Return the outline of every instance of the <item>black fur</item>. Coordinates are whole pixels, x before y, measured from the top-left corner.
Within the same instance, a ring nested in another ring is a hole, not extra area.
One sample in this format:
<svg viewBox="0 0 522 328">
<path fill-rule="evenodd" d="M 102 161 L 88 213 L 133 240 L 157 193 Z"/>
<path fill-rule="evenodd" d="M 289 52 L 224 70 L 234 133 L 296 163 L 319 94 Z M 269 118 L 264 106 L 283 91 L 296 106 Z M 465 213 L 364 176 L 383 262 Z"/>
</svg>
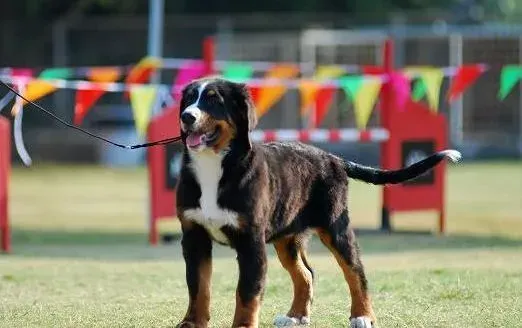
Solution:
<svg viewBox="0 0 522 328">
<path fill-rule="evenodd" d="M 310 230 L 324 231 L 328 237 L 329 247 L 337 251 L 358 276 L 364 292 L 367 288 L 367 282 L 359 255 L 359 250 L 351 227 L 346 205 L 349 177 L 375 184 L 398 183 L 414 178 L 432 168 L 445 157 L 444 153 L 438 153 L 404 169 L 393 171 L 380 170 L 345 161 L 336 156 L 306 144 L 273 142 L 265 144 L 251 144 L 248 132 L 254 128 L 256 123 L 254 108 L 244 85 L 218 79 L 206 79 L 211 89 L 217 93 L 217 99 L 205 99 L 200 107 L 207 114 L 217 119 L 224 119 L 236 130 L 222 161 L 222 176 L 219 182 L 217 203 L 221 208 L 238 213 L 239 227 L 225 226 L 220 229 L 229 240 L 229 245 L 237 250 L 240 271 L 238 294 L 244 302 L 248 302 L 263 292 L 266 269 L 266 259 L 265 244 L 286 236 L 299 235 Z M 178 213 L 200 207 L 201 188 L 191 167 L 191 158 L 186 146 L 177 193 Z M 187 266 L 194 267 L 201 256 L 209 256 L 207 241 L 204 237 L 205 253 L 193 246 L 201 242 L 203 228 L 194 223 L 199 232 L 184 231 L 184 250 Z M 194 100 L 193 90 L 203 81 L 196 81 L 184 90 L 181 105 L 181 111 Z M 189 275 L 196 271 L 186 272 L 189 289 L 193 290 L 195 282 Z M 297 256 L 297 249 L 288 249 L 293 256 Z M 305 263 L 306 267 L 313 272 L 309 264 Z M 370 308 L 367 315 L 374 315 Z M 187 136 L 183 133 L 184 142 Z"/>
</svg>

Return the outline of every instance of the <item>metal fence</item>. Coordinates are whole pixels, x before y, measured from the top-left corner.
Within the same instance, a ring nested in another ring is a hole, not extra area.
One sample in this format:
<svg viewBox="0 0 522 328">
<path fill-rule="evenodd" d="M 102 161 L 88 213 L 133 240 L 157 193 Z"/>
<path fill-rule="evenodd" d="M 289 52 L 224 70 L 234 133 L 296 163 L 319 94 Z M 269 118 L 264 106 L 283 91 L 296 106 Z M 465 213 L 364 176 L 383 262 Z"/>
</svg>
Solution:
<svg viewBox="0 0 522 328">
<path fill-rule="evenodd" d="M 464 147 L 471 153 L 490 157 L 500 153 L 507 155 L 522 156 L 522 87 L 517 87 L 504 102 L 497 99 L 501 67 L 510 64 L 522 64 L 522 27 L 518 26 L 503 27 L 493 26 L 451 27 L 437 24 L 427 27 L 394 26 L 393 28 L 375 28 L 371 30 L 306 30 L 300 33 L 240 34 L 222 38 L 219 44 L 220 53 L 231 59 L 240 60 L 257 60 L 261 57 L 266 60 L 314 63 L 311 67 L 329 64 L 354 65 L 379 64 L 383 41 L 390 36 L 395 42 L 395 55 L 396 67 L 416 66 L 420 65 L 441 67 L 456 66 L 467 63 L 482 63 L 488 65 L 489 70 L 458 100 L 450 106 L 441 95 L 440 109 L 447 116 L 450 123 L 450 139 L 454 145 Z M 281 103 L 263 118 L 262 125 L 268 127 L 303 127 L 305 123 L 298 117 L 299 99 L 296 89 L 286 95 Z M 339 127 L 354 126 L 353 112 L 341 91 L 337 93 L 334 104 L 323 123 L 323 127 Z M 449 86 L 449 78 L 443 81 L 440 95 L 446 94 Z M 378 110 L 372 114 L 369 125 L 378 125 Z"/>
<path fill-rule="evenodd" d="M 357 22 L 355 18 L 340 14 L 308 15 L 278 14 L 257 14 L 229 17 L 203 16 L 165 16 L 164 41 L 164 56 L 195 58 L 201 56 L 201 42 L 203 37 L 212 34 L 216 35 L 218 43 L 218 58 L 227 60 L 306 61 L 311 60 L 305 49 L 303 39 L 309 27 L 342 29 L 344 37 L 326 44 L 314 43 L 313 60 L 316 64 L 379 64 L 381 40 L 392 35 L 395 41 L 397 67 L 416 65 L 450 66 L 479 61 L 491 67 L 465 95 L 450 108 L 441 100 L 441 110 L 448 115 L 451 123 L 451 138 L 454 143 L 463 145 L 472 152 L 487 150 L 487 154 L 522 154 L 522 93 L 519 87 L 504 101 L 498 101 L 496 96 L 501 65 L 522 63 L 522 28 L 516 26 L 504 27 L 483 25 L 464 27 L 451 27 L 441 21 L 442 13 L 427 11 L 420 15 L 406 15 L 408 19 L 393 18 L 371 21 L 376 24 L 391 23 L 368 28 L 368 20 Z M 121 17 L 117 18 L 84 18 L 63 22 L 28 22 L 4 20 L 0 21 L 0 66 L 30 66 L 34 67 L 125 64 L 136 62 L 146 53 L 147 21 L 145 17 Z M 49 121 L 43 120 L 38 113 L 29 112 L 24 117 L 24 126 L 52 127 L 47 131 L 27 129 L 27 140 L 34 154 L 41 153 L 43 158 L 69 158 L 77 144 L 86 144 L 90 142 L 60 128 L 60 138 L 53 137 L 56 130 Z M 132 134 L 132 112 L 119 94 L 104 96 L 87 120 L 86 125 L 92 129 L 126 129 Z M 298 114 L 299 93 L 295 90 L 287 93 L 279 104 L 260 121 L 260 128 L 299 128 L 307 125 Z M 354 120 L 350 103 L 340 91 L 324 123 L 324 127 L 354 127 Z M 44 105 L 55 108 L 61 116 L 71 119 L 75 92 L 63 90 L 41 101 Z M 52 144 L 64 139 L 76 145 L 70 149 L 66 146 L 56 147 Z M 377 111 L 370 120 L 370 126 L 379 125 Z M 173 77 L 167 73 L 162 73 L 163 82 L 170 83 Z M 448 83 L 445 79 L 441 93 L 447 91 Z M 69 149 L 62 155 L 55 154 L 58 149 Z M 433 22 L 420 28 L 415 24 Z M 91 158 L 99 156 L 94 153 Z"/>
</svg>

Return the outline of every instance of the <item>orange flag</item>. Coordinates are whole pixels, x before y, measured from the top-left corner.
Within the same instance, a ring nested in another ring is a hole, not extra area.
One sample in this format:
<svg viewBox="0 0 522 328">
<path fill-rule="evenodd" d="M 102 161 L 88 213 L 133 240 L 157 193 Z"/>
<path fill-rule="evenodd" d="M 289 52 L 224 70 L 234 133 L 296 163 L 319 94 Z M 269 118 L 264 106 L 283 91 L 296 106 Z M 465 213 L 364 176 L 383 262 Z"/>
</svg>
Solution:
<svg viewBox="0 0 522 328">
<path fill-rule="evenodd" d="M 35 79 L 28 82 L 26 86 L 24 97 L 31 101 L 35 101 L 57 90 L 57 88 L 54 84 L 49 81 L 40 79 Z M 22 105 L 24 105 L 27 103 L 24 99 Z"/>
<path fill-rule="evenodd" d="M 76 94 L 76 98 L 74 112 L 74 124 L 80 125 L 91 107 L 95 104 L 106 91 L 101 88 L 85 90 L 78 90 Z M 89 79 L 94 82 L 100 82 L 104 83 L 109 82 L 114 82 L 120 78 L 120 71 L 118 68 L 104 67 L 92 68 L 87 75 Z"/>
<path fill-rule="evenodd" d="M 258 117 L 261 117 L 268 112 L 275 103 L 280 100 L 287 90 L 287 87 L 281 82 L 278 83 L 277 79 L 288 79 L 296 77 L 299 73 L 299 69 L 298 66 L 291 64 L 279 64 L 270 68 L 266 74 L 265 77 L 271 85 L 263 86 L 259 91 L 256 107 Z"/>
<path fill-rule="evenodd" d="M 157 58 L 151 57 L 145 57 L 136 64 L 130 71 L 125 80 L 126 84 L 135 84 L 147 82 L 156 70 L 161 67 L 161 60 Z M 126 91 L 124 95 L 126 99 L 129 99 L 129 93 Z"/>
<path fill-rule="evenodd" d="M 301 116 L 306 116 L 309 112 L 315 100 L 318 87 L 318 82 L 310 79 L 306 79 L 301 81 L 298 86 L 300 94 L 301 101 L 300 102 L 300 112 Z"/>
</svg>

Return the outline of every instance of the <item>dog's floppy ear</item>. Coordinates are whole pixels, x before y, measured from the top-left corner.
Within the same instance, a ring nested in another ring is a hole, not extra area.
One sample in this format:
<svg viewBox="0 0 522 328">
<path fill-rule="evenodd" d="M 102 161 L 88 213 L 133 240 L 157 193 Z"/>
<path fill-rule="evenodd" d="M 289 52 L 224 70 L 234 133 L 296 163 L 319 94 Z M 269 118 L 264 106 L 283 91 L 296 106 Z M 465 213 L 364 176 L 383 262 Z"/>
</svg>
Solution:
<svg viewBox="0 0 522 328">
<path fill-rule="evenodd" d="M 239 91 L 239 97 L 242 99 L 238 100 L 243 103 L 238 105 L 245 107 L 241 109 L 242 113 L 240 114 L 245 115 L 245 121 L 248 122 L 248 132 L 252 131 L 256 126 L 258 121 L 256 111 L 256 109 L 249 91 L 246 84 L 240 83 L 236 83 L 237 87 Z"/>
</svg>

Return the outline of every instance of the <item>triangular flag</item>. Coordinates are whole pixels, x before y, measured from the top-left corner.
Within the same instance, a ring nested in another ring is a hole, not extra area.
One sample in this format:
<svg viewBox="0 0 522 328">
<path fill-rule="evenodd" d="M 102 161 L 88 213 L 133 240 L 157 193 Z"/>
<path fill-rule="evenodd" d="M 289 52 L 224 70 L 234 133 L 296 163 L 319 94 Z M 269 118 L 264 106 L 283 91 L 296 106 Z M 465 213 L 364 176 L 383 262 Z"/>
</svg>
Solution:
<svg viewBox="0 0 522 328">
<path fill-rule="evenodd" d="M 146 133 L 148 125 L 149 124 L 153 107 L 155 101 L 158 88 L 155 86 L 151 86 L 146 85 L 140 86 L 131 87 L 130 92 L 130 97 L 136 129 L 139 135 L 144 136 Z"/>
<path fill-rule="evenodd" d="M 300 112 L 301 116 L 306 116 L 309 112 L 315 100 L 318 87 L 318 82 L 313 80 L 301 80 L 298 86 L 301 98 L 300 105 Z"/>
<path fill-rule="evenodd" d="M 87 76 L 90 81 L 101 82 L 113 82 L 119 79 L 121 74 L 121 70 L 117 67 L 94 67 L 88 70 Z"/>
<path fill-rule="evenodd" d="M 390 85 L 392 86 L 394 102 L 392 102 L 396 105 L 398 110 L 404 110 L 406 103 L 410 97 L 410 81 L 406 75 L 398 72 L 393 72 L 389 74 L 390 81 Z"/>
<path fill-rule="evenodd" d="M 125 84 L 138 84 L 148 82 L 153 73 L 160 67 L 162 63 L 160 59 L 153 57 L 145 57 L 138 62 L 129 72 L 125 80 Z M 124 92 L 124 96 L 128 100 L 128 92 Z"/>
<path fill-rule="evenodd" d="M 181 91 L 184 86 L 193 80 L 200 78 L 204 76 L 206 71 L 205 65 L 203 61 L 193 60 L 189 60 L 184 62 L 180 68 L 174 81 L 171 92 L 175 100 L 180 100 Z"/>
<path fill-rule="evenodd" d="M 40 79 L 34 79 L 27 83 L 24 95 L 25 98 L 30 101 L 35 101 L 57 90 L 57 87 L 52 83 L 48 81 Z M 23 106 L 28 102 L 23 100 Z"/>
<path fill-rule="evenodd" d="M 344 77 L 340 79 L 340 83 L 342 88 L 345 92 L 349 99 L 354 100 L 359 92 L 363 84 L 364 80 L 364 76 L 356 75 L 352 76 L 350 76 Z"/>
<path fill-rule="evenodd" d="M 498 97 L 500 100 L 504 100 L 511 91 L 517 82 L 522 79 L 522 66 L 518 65 L 508 65 L 503 67 L 501 74 L 500 87 Z"/>
<path fill-rule="evenodd" d="M 444 77 L 444 72 L 440 69 L 434 68 L 432 69 L 428 69 L 421 72 L 421 75 L 426 87 L 428 102 L 432 111 L 438 111 L 440 92 L 441 84 Z"/>
<path fill-rule="evenodd" d="M 250 65 L 242 63 L 228 63 L 225 67 L 223 71 L 223 77 L 227 79 L 236 80 L 240 80 L 249 79 L 253 74 L 253 67 Z"/>
<path fill-rule="evenodd" d="M 370 117 L 374 106 L 377 100 L 382 83 L 381 79 L 367 78 L 363 83 L 361 87 L 359 92 L 357 92 L 354 101 L 354 110 L 355 114 L 356 124 L 359 129 L 365 129 L 368 121 Z"/>
<path fill-rule="evenodd" d="M 80 125 L 91 107 L 95 104 L 106 91 L 100 87 L 101 88 L 87 89 L 79 89 L 76 94 L 74 113 L 74 124 Z M 94 82 L 106 83 L 109 82 L 114 82 L 120 78 L 120 70 L 117 68 L 105 68 L 101 67 L 99 68 L 94 68 L 90 69 L 87 75 L 90 80 Z"/>
<path fill-rule="evenodd" d="M 335 94 L 336 88 L 331 85 L 326 85 L 324 86 L 320 85 L 316 93 L 314 125 L 315 127 L 320 125 L 326 116 L 328 112 Z M 343 75 L 345 72 L 344 68 L 334 65 L 324 65 L 318 67 L 315 74 L 315 79 L 322 81 L 329 79 L 335 79 Z"/>
<path fill-rule="evenodd" d="M 287 86 L 280 82 L 277 82 L 278 79 L 288 79 L 293 78 L 298 75 L 299 71 L 298 66 L 291 64 L 280 64 L 272 67 L 268 70 L 265 76 L 266 82 L 271 85 L 263 86 L 260 90 L 256 109 L 258 117 L 261 117 L 268 112 L 275 103 L 280 100 L 287 90 Z"/>
<path fill-rule="evenodd" d="M 336 78 L 343 75 L 345 72 L 344 68 L 340 66 L 332 65 L 322 65 L 324 66 L 319 66 L 316 71 L 315 76 L 316 79 L 321 79 Z"/>
<path fill-rule="evenodd" d="M 62 79 L 67 79 L 71 77 L 72 75 L 72 70 L 68 68 L 48 68 L 50 69 L 46 69 L 39 74 L 38 78 L 43 80 Z"/>
<path fill-rule="evenodd" d="M 474 83 L 483 72 L 483 66 L 475 64 L 473 65 L 467 65 L 459 67 L 457 71 L 455 76 L 452 81 L 447 95 L 447 100 L 450 102 L 454 100 L 464 92 L 470 85 Z"/>
<path fill-rule="evenodd" d="M 426 87 L 425 83 L 422 78 L 418 78 L 414 83 L 412 94 L 412 99 L 417 102 L 421 100 L 426 94 Z"/>
</svg>

